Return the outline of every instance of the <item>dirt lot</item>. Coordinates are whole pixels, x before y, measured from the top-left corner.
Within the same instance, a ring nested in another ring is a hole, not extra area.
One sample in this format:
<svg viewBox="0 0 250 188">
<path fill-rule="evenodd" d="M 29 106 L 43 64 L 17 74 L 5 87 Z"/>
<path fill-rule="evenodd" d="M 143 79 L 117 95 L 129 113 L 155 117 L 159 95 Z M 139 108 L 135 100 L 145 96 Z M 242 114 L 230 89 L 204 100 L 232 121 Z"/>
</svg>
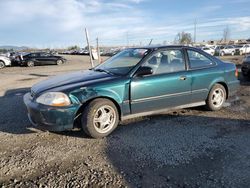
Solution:
<svg viewBox="0 0 250 188">
<path fill-rule="evenodd" d="M 230 99 L 222 110 L 218 112 L 209 112 L 201 108 L 186 109 L 164 114 L 130 120 L 122 123 L 109 137 L 102 139 L 90 139 L 81 131 L 57 133 L 45 132 L 32 128 L 26 115 L 26 110 L 22 100 L 24 93 L 28 92 L 33 84 L 50 76 L 62 74 L 71 71 L 88 68 L 88 58 L 83 56 L 67 56 L 69 62 L 61 66 L 48 66 L 28 68 L 22 67 L 11 67 L 0 70 L 0 105 L 0 186 L 5 187 L 227 187 L 240 187 L 245 188 L 250 186 L 250 82 L 241 78 L 241 87 L 236 97 Z M 242 57 L 235 57 L 234 61 L 240 63 Z"/>
</svg>

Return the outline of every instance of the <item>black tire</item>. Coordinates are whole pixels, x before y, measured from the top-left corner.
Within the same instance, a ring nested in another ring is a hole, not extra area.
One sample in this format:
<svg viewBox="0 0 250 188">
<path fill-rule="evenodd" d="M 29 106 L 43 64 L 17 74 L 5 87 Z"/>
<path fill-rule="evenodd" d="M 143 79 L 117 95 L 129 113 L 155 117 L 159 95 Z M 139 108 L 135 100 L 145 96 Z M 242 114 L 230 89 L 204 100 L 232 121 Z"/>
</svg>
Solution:
<svg viewBox="0 0 250 188">
<path fill-rule="evenodd" d="M 224 56 L 225 54 L 226 53 L 222 51 L 221 54 L 221 56 Z"/>
<path fill-rule="evenodd" d="M 117 126 L 119 122 L 119 114 L 117 109 L 114 103 L 111 101 L 107 99 L 96 99 L 92 101 L 85 107 L 85 108 L 83 112 L 81 121 L 84 132 L 88 135 L 94 138 L 102 138 L 108 136 Z M 101 122 L 97 121 L 94 123 L 95 118 L 98 119 L 102 119 Z M 111 122 L 110 126 L 106 123 L 109 119 L 112 123 Z M 106 125 L 102 128 L 100 127 L 104 126 L 101 124 L 107 124 L 108 126 L 105 128 Z M 112 114 L 113 113 L 115 115 L 111 116 L 107 115 L 108 113 Z M 102 115 L 102 110 L 104 110 L 104 115 Z M 100 115 L 98 114 L 101 113 Z M 101 116 L 106 116 L 104 117 Z"/>
<path fill-rule="evenodd" d="M 62 65 L 63 63 L 64 62 L 60 59 L 59 58 L 56 62 L 57 65 Z"/>
<path fill-rule="evenodd" d="M 4 68 L 5 67 L 5 63 L 2 61 L 0 61 L 0 69 Z"/>
<path fill-rule="evenodd" d="M 220 110 L 223 106 L 223 105 L 226 100 L 227 93 L 226 92 L 225 87 L 220 84 L 215 84 L 210 91 L 206 101 L 206 108 L 211 111 L 215 111 Z M 217 99 L 219 100 L 216 100 Z"/>
<path fill-rule="evenodd" d="M 28 61 L 26 65 L 28 66 L 26 67 L 31 67 L 35 66 L 35 65 L 34 61 Z"/>
</svg>

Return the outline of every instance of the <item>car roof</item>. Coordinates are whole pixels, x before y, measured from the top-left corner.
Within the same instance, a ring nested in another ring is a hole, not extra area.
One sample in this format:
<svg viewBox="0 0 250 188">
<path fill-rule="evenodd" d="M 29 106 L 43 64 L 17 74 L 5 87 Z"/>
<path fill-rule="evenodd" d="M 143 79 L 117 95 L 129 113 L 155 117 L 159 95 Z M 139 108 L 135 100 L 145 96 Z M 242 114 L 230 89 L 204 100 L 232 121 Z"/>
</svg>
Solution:
<svg viewBox="0 0 250 188">
<path fill-rule="evenodd" d="M 145 49 L 153 49 L 154 50 L 164 48 L 188 48 L 193 49 L 197 49 L 199 48 L 189 46 L 181 45 L 153 45 L 151 46 L 137 47 L 132 47 L 132 49 L 144 48 Z"/>
</svg>

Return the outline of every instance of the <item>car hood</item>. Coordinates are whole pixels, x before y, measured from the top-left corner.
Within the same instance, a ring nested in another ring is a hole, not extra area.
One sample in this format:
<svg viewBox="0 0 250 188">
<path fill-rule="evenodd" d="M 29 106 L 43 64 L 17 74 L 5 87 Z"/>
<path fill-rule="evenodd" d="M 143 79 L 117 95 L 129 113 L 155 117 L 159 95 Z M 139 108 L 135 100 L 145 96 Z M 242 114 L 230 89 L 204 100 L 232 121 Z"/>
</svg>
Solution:
<svg viewBox="0 0 250 188">
<path fill-rule="evenodd" d="M 79 71 L 71 73 L 65 74 L 59 76 L 55 76 L 43 81 L 39 82 L 36 84 L 32 86 L 31 90 L 33 94 L 37 94 L 51 89 L 60 87 L 65 86 L 81 83 L 92 81 L 100 80 L 110 78 L 116 77 L 108 74 L 104 72 L 98 72 L 91 70 L 87 70 L 85 71 Z"/>
</svg>

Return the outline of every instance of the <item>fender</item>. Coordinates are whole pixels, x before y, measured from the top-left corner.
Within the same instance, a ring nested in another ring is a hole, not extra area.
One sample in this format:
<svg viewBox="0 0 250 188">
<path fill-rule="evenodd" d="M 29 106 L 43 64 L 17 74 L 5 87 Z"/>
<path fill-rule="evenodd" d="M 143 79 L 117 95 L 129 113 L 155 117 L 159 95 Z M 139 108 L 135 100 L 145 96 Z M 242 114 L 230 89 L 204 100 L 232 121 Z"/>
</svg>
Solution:
<svg viewBox="0 0 250 188">
<path fill-rule="evenodd" d="M 78 105 L 78 109 L 77 111 L 85 104 L 89 101 L 90 101 L 96 98 L 106 98 L 110 99 L 118 105 L 117 107 L 120 109 L 117 109 L 121 112 L 121 116 L 123 113 L 124 105 L 123 101 L 126 100 L 127 97 L 125 93 L 125 86 L 124 89 L 119 89 L 118 91 L 110 89 L 104 88 L 96 88 L 82 87 L 80 89 L 70 93 L 69 96 L 71 100 L 74 104 Z"/>
<path fill-rule="evenodd" d="M 227 82 L 226 81 L 223 77 L 219 77 L 215 79 L 210 83 L 210 84 L 208 88 L 208 91 L 210 91 L 214 85 L 218 83 L 222 83 L 226 85 L 227 87 Z M 226 88 L 225 88 L 226 90 L 228 89 Z"/>
</svg>

